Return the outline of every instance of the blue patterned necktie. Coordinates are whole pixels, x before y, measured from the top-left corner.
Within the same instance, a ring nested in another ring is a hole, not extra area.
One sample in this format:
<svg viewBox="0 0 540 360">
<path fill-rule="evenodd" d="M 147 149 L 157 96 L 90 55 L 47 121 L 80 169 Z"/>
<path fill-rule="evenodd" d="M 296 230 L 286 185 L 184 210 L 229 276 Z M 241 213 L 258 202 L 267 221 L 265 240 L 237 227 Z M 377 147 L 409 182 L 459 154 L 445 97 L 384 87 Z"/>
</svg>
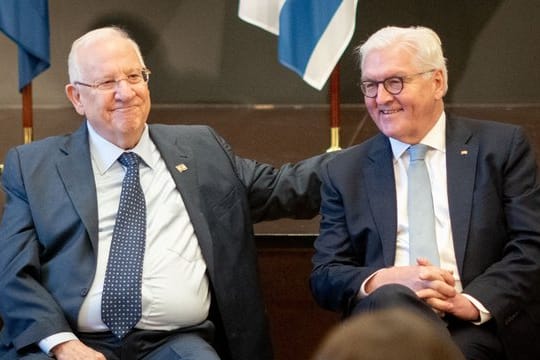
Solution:
<svg viewBox="0 0 540 360">
<path fill-rule="evenodd" d="M 137 324 L 140 319 L 142 311 L 141 294 L 142 272 L 145 246 L 146 228 L 146 207 L 144 195 L 140 184 L 139 173 L 139 158 L 134 152 L 125 152 L 117 160 L 127 169 L 123 181 L 118 211 L 114 228 L 102 295 L 101 312 L 102 320 L 120 340 Z"/>
<path fill-rule="evenodd" d="M 409 228 L 409 243 L 410 265 L 416 265 L 416 259 L 419 257 L 427 258 L 433 265 L 438 266 L 440 262 L 436 239 L 435 228 L 435 219 L 433 205 L 431 186 L 429 177 L 424 159 L 428 149 L 428 145 L 417 144 L 409 147 L 410 161 L 409 167 L 407 172 L 408 178 L 408 206 Z"/>
</svg>

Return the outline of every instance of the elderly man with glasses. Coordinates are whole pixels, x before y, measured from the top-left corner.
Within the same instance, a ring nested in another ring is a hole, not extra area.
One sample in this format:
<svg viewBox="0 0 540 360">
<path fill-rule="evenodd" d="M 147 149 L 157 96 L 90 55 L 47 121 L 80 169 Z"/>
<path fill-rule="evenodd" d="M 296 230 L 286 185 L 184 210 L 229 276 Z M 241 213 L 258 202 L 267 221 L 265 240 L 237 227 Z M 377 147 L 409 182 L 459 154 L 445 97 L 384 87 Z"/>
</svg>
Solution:
<svg viewBox="0 0 540 360">
<path fill-rule="evenodd" d="M 77 113 L 85 117 L 82 126 L 73 134 L 48 138 L 11 149 L 7 156 L 2 182 L 6 197 L 6 205 L 0 231 L 0 316 L 4 322 L 0 340 L 0 359 L 94 359 L 201 360 L 234 359 L 240 360 L 273 359 L 267 320 L 257 273 L 256 249 L 253 239 L 253 222 L 281 217 L 313 217 L 318 213 L 320 201 L 320 183 L 318 171 L 327 154 L 277 168 L 236 156 L 227 143 L 208 127 L 196 126 L 147 124 L 150 107 L 149 74 L 137 45 L 122 29 L 107 27 L 91 31 L 74 42 L 68 60 L 70 83 L 64 88 Z"/>
<path fill-rule="evenodd" d="M 508 124 L 462 118 L 445 113 L 443 98 L 447 91 L 448 77 L 440 39 L 436 33 L 425 27 L 386 27 L 376 32 L 358 49 L 362 75 L 360 86 L 367 110 L 381 132 L 362 144 L 343 151 L 325 165 L 321 175 L 323 179 L 320 234 L 316 241 L 310 285 L 315 298 L 322 307 L 341 312 L 346 316 L 382 308 L 405 307 L 422 314 L 446 328 L 467 359 L 525 359 L 540 358 L 540 344 L 536 339 L 540 332 L 540 181 L 534 152 L 522 128 Z"/>
</svg>

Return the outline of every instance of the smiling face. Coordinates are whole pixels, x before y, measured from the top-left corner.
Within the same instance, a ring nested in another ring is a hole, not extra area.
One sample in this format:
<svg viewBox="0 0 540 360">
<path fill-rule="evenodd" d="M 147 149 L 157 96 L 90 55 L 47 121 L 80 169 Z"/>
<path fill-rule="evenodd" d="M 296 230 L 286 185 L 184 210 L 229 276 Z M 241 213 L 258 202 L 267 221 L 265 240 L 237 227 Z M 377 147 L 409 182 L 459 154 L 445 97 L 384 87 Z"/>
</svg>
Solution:
<svg viewBox="0 0 540 360">
<path fill-rule="evenodd" d="M 362 81 L 381 81 L 392 76 L 405 77 L 403 89 L 398 95 L 393 95 L 386 91 L 382 83 L 378 87 L 377 97 L 373 98 L 364 97 L 367 110 L 380 131 L 387 136 L 409 144 L 418 143 L 429 131 L 434 125 L 443 111 L 444 81 L 442 71 L 438 70 L 418 76 L 407 77 L 407 76 L 429 70 L 415 66 L 413 54 L 398 46 L 379 50 L 374 50 L 365 56 L 362 69 Z"/>
<path fill-rule="evenodd" d="M 71 79 L 72 83 L 66 86 L 66 94 L 78 113 L 85 116 L 88 121 L 99 134 L 110 142 L 124 149 L 132 148 L 138 143 L 145 126 L 151 106 L 148 84 L 144 82 L 137 84 L 130 84 L 125 80 L 127 76 L 144 68 L 140 57 L 131 41 L 117 34 L 109 32 L 109 33 L 89 39 L 76 49 L 78 79 Z M 91 84 L 107 80 L 116 80 L 117 84 L 113 90 L 104 90 L 72 84 L 76 81 Z"/>
</svg>

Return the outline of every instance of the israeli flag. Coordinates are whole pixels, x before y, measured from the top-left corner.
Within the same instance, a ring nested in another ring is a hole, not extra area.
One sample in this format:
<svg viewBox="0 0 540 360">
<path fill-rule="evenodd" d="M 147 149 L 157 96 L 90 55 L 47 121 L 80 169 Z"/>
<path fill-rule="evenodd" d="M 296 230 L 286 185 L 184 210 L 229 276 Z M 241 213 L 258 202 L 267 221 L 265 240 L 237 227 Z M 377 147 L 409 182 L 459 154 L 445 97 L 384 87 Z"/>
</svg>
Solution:
<svg viewBox="0 0 540 360">
<path fill-rule="evenodd" d="M 278 56 L 281 63 L 297 73 L 310 85 L 319 90 L 324 86 L 336 64 L 347 47 L 354 33 L 356 14 L 357 0 L 240 0 L 239 7 L 239 16 L 242 20 L 262 28 L 279 36 L 278 45 Z"/>
<path fill-rule="evenodd" d="M 31 83 L 34 78 L 50 67 L 50 52 L 48 0 L 0 0 L 0 31 L 16 43 L 18 48 L 19 88 L 20 92 L 27 85 Z"/>
</svg>

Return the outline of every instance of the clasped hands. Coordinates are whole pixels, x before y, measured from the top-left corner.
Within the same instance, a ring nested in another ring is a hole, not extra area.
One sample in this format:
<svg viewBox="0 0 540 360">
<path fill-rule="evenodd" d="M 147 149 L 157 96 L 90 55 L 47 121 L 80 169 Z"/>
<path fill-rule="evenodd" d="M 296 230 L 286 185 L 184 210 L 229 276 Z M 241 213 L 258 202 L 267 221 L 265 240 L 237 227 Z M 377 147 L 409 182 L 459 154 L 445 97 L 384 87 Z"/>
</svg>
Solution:
<svg viewBox="0 0 540 360">
<path fill-rule="evenodd" d="M 480 314 L 477 308 L 470 302 L 468 298 L 461 293 L 457 292 L 455 288 L 455 280 L 452 271 L 446 270 L 431 264 L 427 259 L 419 258 L 416 265 L 406 266 L 396 266 L 379 270 L 366 284 L 365 289 L 368 294 L 381 286 L 394 283 L 403 285 L 414 291 L 419 298 L 424 300 L 440 317 L 449 314 L 466 321 L 475 321 L 479 319 Z"/>
</svg>

